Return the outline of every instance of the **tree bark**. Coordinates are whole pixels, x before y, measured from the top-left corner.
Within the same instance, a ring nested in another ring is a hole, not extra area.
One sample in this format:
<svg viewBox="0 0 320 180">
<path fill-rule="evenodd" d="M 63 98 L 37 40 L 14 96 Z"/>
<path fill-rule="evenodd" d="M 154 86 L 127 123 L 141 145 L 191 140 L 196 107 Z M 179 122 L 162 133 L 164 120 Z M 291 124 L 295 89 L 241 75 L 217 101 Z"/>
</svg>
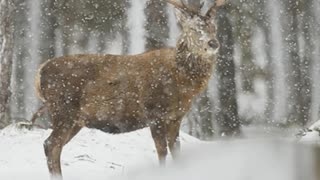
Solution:
<svg viewBox="0 0 320 180">
<path fill-rule="evenodd" d="M 169 35 L 168 19 L 166 11 L 167 4 L 165 1 L 161 0 L 151 0 L 147 1 L 147 6 L 145 10 L 146 15 L 147 19 L 147 23 L 145 27 L 147 32 L 146 39 L 146 49 L 148 50 L 153 49 L 157 49 L 162 48 L 166 46 Z"/>
<path fill-rule="evenodd" d="M 192 108 L 190 112 L 187 115 L 189 130 L 189 134 L 203 140 L 210 140 L 214 135 L 213 116 L 213 112 L 212 114 L 213 109 L 212 98 L 210 97 L 208 89 L 206 89 L 206 90 L 193 100 Z"/>
<path fill-rule="evenodd" d="M 264 27 L 265 45 L 267 61 L 266 74 L 265 72 L 266 75 L 265 80 L 266 78 L 266 83 L 267 95 L 265 113 L 265 117 L 268 123 L 272 122 L 273 118 L 275 103 L 274 83 L 275 79 L 274 78 L 274 64 L 272 55 L 271 50 L 271 39 L 270 32 L 271 34 L 270 27 Z"/>
<path fill-rule="evenodd" d="M 274 71 L 275 67 L 274 63 L 274 59 L 272 55 L 272 40 L 271 33 L 272 35 L 271 26 L 271 21 L 270 19 L 272 15 L 270 13 L 270 5 L 268 4 L 270 0 L 262 0 L 263 4 L 261 5 L 260 10 L 258 14 L 260 14 L 258 22 L 258 24 L 262 29 L 265 41 L 265 45 L 264 46 L 267 60 L 267 64 L 265 70 L 265 75 L 267 94 L 265 109 L 264 114 L 265 112 L 265 118 L 267 123 L 271 123 L 273 120 L 274 111 L 275 103 L 275 96 L 274 87 L 275 81 L 274 76 L 275 72 Z"/>
<path fill-rule="evenodd" d="M 199 100 L 198 106 L 199 110 L 200 121 L 201 125 L 200 128 L 202 136 L 202 139 L 209 139 L 213 137 L 214 135 L 213 118 L 213 112 L 212 114 L 213 109 L 213 105 L 211 99 L 212 99 L 209 94 L 208 89 L 207 89 L 200 95 Z"/>
<path fill-rule="evenodd" d="M 13 52 L 13 30 L 14 32 L 13 25 L 13 2 L 10 0 L 0 0 L 0 129 L 10 124 L 10 105 L 11 91 L 10 86 L 11 80 Z"/>
<path fill-rule="evenodd" d="M 252 42 L 252 34 L 254 22 L 252 21 L 256 18 L 251 18 L 252 14 L 251 12 L 255 3 L 247 0 L 244 0 L 240 5 L 238 10 L 237 11 L 237 15 L 236 17 L 237 19 L 235 28 L 237 29 L 237 35 L 236 37 L 238 41 L 240 46 L 241 56 L 240 55 L 241 61 L 240 71 L 241 73 L 241 88 L 243 92 L 248 93 L 254 93 L 254 83 L 255 75 L 257 71 L 257 67 L 253 61 Z"/>
<path fill-rule="evenodd" d="M 284 8 L 287 10 L 288 20 L 283 22 L 287 25 L 286 28 L 285 42 L 289 68 L 288 79 L 289 84 L 288 97 L 289 104 L 288 109 L 288 116 L 287 123 L 292 124 L 304 125 L 305 123 L 301 116 L 302 112 L 302 103 L 303 101 L 300 93 L 303 86 L 301 82 L 302 75 L 301 72 L 301 68 L 299 52 L 299 41 L 298 36 L 299 32 L 298 13 L 298 7 L 299 3 L 298 0 L 287 0 Z"/>
<path fill-rule="evenodd" d="M 14 16 L 15 22 L 14 42 L 13 63 L 13 68 L 12 91 L 12 96 L 11 100 L 15 105 L 11 110 L 12 115 L 12 119 L 26 117 L 25 102 L 24 103 L 25 96 L 24 89 L 25 85 L 24 80 L 25 69 L 24 64 L 28 57 L 27 41 L 26 41 L 28 30 L 27 4 L 25 0 L 19 0 L 15 2 L 16 12 Z"/>
<path fill-rule="evenodd" d="M 40 26 L 42 30 L 42 32 L 40 36 L 41 41 L 40 44 L 40 56 L 41 56 L 40 60 L 43 62 L 55 56 L 55 31 L 58 25 L 57 23 L 55 5 L 55 0 L 44 0 L 41 4 L 41 21 Z"/>
<path fill-rule="evenodd" d="M 313 52 L 315 48 L 314 42 L 312 40 L 312 25 L 315 24 L 314 20 L 314 16 L 312 13 L 312 8 L 314 4 L 314 0 L 310 0 L 307 2 L 303 2 L 303 14 L 304 12 L 302 19 L 302 31 L 303 39 L 305 44 L 304 49 L 304 57 L 302 58 L 301 65 L 301 87 L 302 87 L 300 92 L 301 102 L 301 109 L 300 120 L 302 124 L 302 125 L 306 125 L 310 120 L 311 115 L 312 93 L 312 68 L 313 64 L 312 60 Z"/>
<path fill-rule="evenodd" d="M 236 90 L 235 73 L 235 67 L 233 55 L 234 51 L 234 40 L 232 34 L 232 27 L 230 22 L 227 16 L 228 12 L 228 7 L 224 5 L 218 12 L 218 27 L 217 34 L 219 41 L 221 45 L 219 52 L 218 61 L 216 69 L 217 70 L 218 86 L 219 102 L 220 106 L 215 114 L 219 128 L 219 134 L 225 136 L 235 136 L 240 135 L 241 131 L 240 126 L 240 120 L 238 115 L 237 94 Z"/>
</svg>

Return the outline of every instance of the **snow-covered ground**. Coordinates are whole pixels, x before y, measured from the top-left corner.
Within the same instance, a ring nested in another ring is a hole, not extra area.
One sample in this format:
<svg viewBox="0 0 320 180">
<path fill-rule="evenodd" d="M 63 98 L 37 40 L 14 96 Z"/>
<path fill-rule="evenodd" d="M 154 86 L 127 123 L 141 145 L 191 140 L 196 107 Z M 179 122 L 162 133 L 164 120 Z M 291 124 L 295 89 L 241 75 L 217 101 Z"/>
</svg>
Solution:
<svg viewBox="0 0 320 180">
<path fill-rule="evenodd" d="M 115 135 L 107 134 L 97 130 L 83 128 L 79 134 L 70 141 L 64 148 L 62 154 L 62 170 L 65 179 L 69 179 L 86 180 L 92 178 L 96 180 L 103 179 L 107 179 L 111 176 L 119 177 L 136 168 L 145 166 L 146 167 L 158 166 L 157 156 L 152 138 L 149 129 L 144 129 L 130 133 Z M 37 179 L 41 180 L 48 179 L 48 172 L 43 147 L 43 141 L 50 135 L 50 130 L 35 129 L 30 131 L 25 129 L 19 129 L 12 125 L 0 131 L 0 180 L 27 179 Z M 181 140 L 183 146 L 200 143 L 200 141 L 186 134 L 182 133 Z"/>
<path fill-rule="evenodd" d="M 182 133 L 181 137 L 182 147 L 181 155 L 179 161 L 173 161 L 169 158 L 168 166 L 164 167 L 159 167 L 153 142 L 148 128 L 130 133 L 117 135 L 110 135 L 97 130 L 89 129 L 83 129 L 70 143 L 65 146 L 62 155 L 62 169 L 65 180 L 85 180 L 89 179 L 100 180 L 114 179 L 127 180 L 147 180 L 151 179 L 156 180 L 176 180 L 180 179 L 187 180 L 209 180 L 213 179 L 226 180 L 291 180 L 295 179 L 314 180 L 314 167 L 318 167 L 314 164 L 314 148 L 308 145 L 298 144 L 291 140 L 265 138 L 243 139 L 228 141 L 202 142 L 186 134 Z M 0 180 L 26 180 L 30 179 L 35 180 L 44 180 L 49 179 L 45 156 L 43 150 L 42 144 L 46 137 L 50 134 L 50 130 L 45 130 L 35 129 L 33 130 L 17 129 L 14 125 L 0 131 Z"/>
<path fill-rule="evenodd" d="M 309 127 L 301 131 L 299 135 L 301 136 L 301 142 L 314 144 L 319 145 L 320 145 L 320 120 L 314 123 Z"/>
</svg>

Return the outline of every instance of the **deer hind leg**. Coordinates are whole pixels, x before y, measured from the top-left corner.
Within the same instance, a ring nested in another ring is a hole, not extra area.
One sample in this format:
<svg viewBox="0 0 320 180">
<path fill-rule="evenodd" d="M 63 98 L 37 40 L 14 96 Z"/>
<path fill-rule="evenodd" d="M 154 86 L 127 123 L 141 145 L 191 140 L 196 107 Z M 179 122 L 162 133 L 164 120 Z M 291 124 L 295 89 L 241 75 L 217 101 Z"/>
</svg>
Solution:
<svg viewBox="0 0 320 180">
<path fill-rule="evenodd" d="M 47 159 L 47 163 L 49 171 L 52 177 L 58 178 L 62 176 L 61 171 L 61 162 L 60 162 L 62 147 L 67 143 L 80 131 L 81 127 L 79 126 L 67 126 L 65 127 L 55 128 L 52 132 L 50 136 L 45 140 L 44 146 L 45 152 Z"/>
<path fill-rule="evenodd" d="M 167 147 L 166 132 L 166 128 L 164 123 L 158 123 L 150 127 L 151 131 L 152 137 L 154 141 L 158 156 L 160 165 L 164 165 L 166 161 L 167 151 Z"/>
<path fill-rule="evenodd" d="M 179 133 L 181 121 L 179 120 L 175 121 L 170 121 L 167 126 L 167 138 L 168 144 L 170 151 L 171 154 L 173 159 L 177 159 L 178 154 L 180 151 L 180 146 Z"/>
<path fill-rule="evenodd" d="M 71 123 L 70 119 L 59 119 L 61 123 L 56 123 L 50 136 L 45 140 L 44 145 L 45 154 L 47 158 L 47 163 L 50 174 L 52 178 L 55 178 L 62 179 L 61 168 L 61 162 L 60 162 L 62 147 L 66 144 L 79 132 L 82 127 L 77 124 Z"/>
</svg>

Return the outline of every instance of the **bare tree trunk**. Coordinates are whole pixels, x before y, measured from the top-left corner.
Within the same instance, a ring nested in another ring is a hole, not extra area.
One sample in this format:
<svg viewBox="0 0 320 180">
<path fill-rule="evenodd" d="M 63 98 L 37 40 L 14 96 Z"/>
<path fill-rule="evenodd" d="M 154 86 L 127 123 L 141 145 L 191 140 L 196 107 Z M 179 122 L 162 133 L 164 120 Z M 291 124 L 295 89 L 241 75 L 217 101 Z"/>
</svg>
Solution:
<svg viewBox="0 0 320 180">
<path fill-rule="evenodd" d="M 71 1 L 67 1 L 66 0 L 62 1 L 55 1 L 57 9 L 59 10 L 57 14 L 57 17 L 58 27 L 61 32 L 62 52 L 63 55 L 68 55 L 72 52 L 71 51 L 72 48 L 70 47 L 74 45 L 73 43 L 74 37 L 73 38 L 75 20 L 77 13 L 78 12 L 72 12 L 74 11 L 73 6 L 75 2 Z"/>
<path fill-rule="evenodd" d="M 214 135 L 213 119 L 213 115 L 212 110 L 213 112 L 213 107 L 209 93 L 208 89 L 205 90 L 205 91 L 201 93 L 198 97 L 194 99 L 191 110 L 187 115 L 189 130 L 189 134 L 194 136 L 200 139 L 206 140 L 210 140 Z"/>
<path fill-rule="evenodd" d="M 102 32 L 98 32 L 100 33 L 96 36 L 98 36 L 98 40 L 97 51 L 98 53 L 103 54 L 105 52 L 106 48 L 106 44 L 105 40 L 106 38 L 106 34 Z"/>
<path fill-rule="evenodd" d="M 67 55 L 71 54 L 71 49 L 73 37 L 73 33 L 72 28 L 73 30 L 73 25 L 66 16 L 65 18 L 64 16 L 63 26 L 59 28 L 63 29 L 62 30 L 62 47 L 63 45 L 62 51 L 63 55 Z"/>
<path fill-rule="evenodd" d="M 129 52 L 129 40 L 130 42 L 129 37 L 129 29 L 126 27 L 125 26 L 121 32 L 122 40 L 122 54 L 128 54 Z"/>
<path fill-rule="evenodd" d="M 15 30 L 13 60 L 13 82 L 11 83 L 12 87 L 12 96 L 11 100 L 12 100 L 11 104 L 13 104 L 11 111 L 12 115 L 12 119 L 26 117 L 25 103 L 24 99 L 25 99 L 24 87 L 25 87 L 24 79 L 25 69 L 24 64 L 28 56 L 27 41 L 26 41 L 28 30 L 27 4 L 25 0 L 19 0 L 15 2 L 16 12 L 14 16 L 15 22 Z"/>
<path fill-rule="evenodd" d="M 262 29 L 264 35 L 265 41 L 264 49 L 265 49 L 266 56 L 267 60 L 267 64 L 265 70 L 265 75 L 267 94 L 265 113 L 265 118 L 267 122 L 267 123 L 271 123 L 273 119 L 274 110 L 275 102 L 274 104 L 275 98 L 274 85 L 275 81 L 274 76 L 275 72 L 274 71 L 275 66 L 274 65 L 274 59 L 272 56 L 272 48 L 271 25 L 270 16 L 271 18 L 270 9 L 270 5 L 268 4 L 270 0 L 262 0 L 263 4 L 259 4 L 259 8 L 260 10 L 258 14 L 261 14 L 258 18 L 258 25 L 263 28 Z"/>
<path fill-rule="evenodd" d="M 304 48 L 304 56 L 301 62 L 301 87 L 302 87 L 300 91 L 301 103 L 301 108 L 300 121 L 302 125 L 306 125 L 307 122 L 310 121 L 311 115 L 312 92 L 312 65 L 313 67 L 312 59 L 314 47 L 315 47 L 314 44 L 312 36 L 312 28 L 315 23 L 313 19 L 314 19 L 314 17 L 312 13 L 312 8 L 314 4 L 314 0 L 310 0 L 307 2 L 303 2 L 304 4 L 303 8 L 304 7 L 303 11 L 304 13 L 302 19 L 302 33 L 305 45 Z"/>
<path fill-rule="evenodd" d="M 286 3 L 285 9 L 287 9 L 289 17 L 288 16 L 288 21 L 284 22 L 287 26 L 287 35 L 285 39 L 289 68 L 288 78 L 289 80 L 289 92 L 288 122 L 290 124 L 297 124 L 301 125 L 306 124 L 301 116 L 302 112 L 302 108 L 301 104 L 302 102 L 302 98 L 300 92 L 302 88 L 301 77 L 302 76 L 301 72 L 301 68 L 299 52 L 299 45 L 298 36 L 299 32 L 298 21 L 298 7 L 299 3 L 298 0 L 288 0 Z"/>
<path fill-rule="evenodd" d="M 244 0 L 241 4 L 238 10 L 237 15 L 236 27 L 235 27 L 238 35 L 234 38 L 238 38 L 238 42 L 240 43 L 241 57 L 241 65 L 240 69 L 241 75 L 241 88 L 243 92 L 248 93 L 254 93 L 254 81 L 256 70 L 257 72 L 256 66 L 253 61 L 252 44 L 252 34 L 253 18 L 251 18 L 252 14 L 250 14 L 249 10 L 254 8 L 252 7 L 255 3 L 252 2 L 247 0 Z"/>
<path fill-rule="evenodd" d="M 197 103 L 199 109 L 200 123 L 201 123 L 200 128 L 202 136 L 202 139 L 209 139 L 213 137 L 214 135 L 213 118 L 213 112 L 212 114 L 213 109 L 213 105 L 210 99 L 211 99 L 207 88 L 199 97 L 198 100 L 199 100 L 198 105 Z"/>
<path fill-rule="evenodd" d="M 152 49 L 156 49 L 165 47 L 169 36 L 168 18 L 167 15 L 166 10 L 167 4 L 165 1 L 161 0 L 150 0 L 148 1 L 147 2 L 147 6 L 145 10 L 146 15 L 147 19 L 147 23 L 145 27 L 146 29 L 147 34 L 146 39 L 146 49 L 148 50 Z"/>
<path fill-rule="evenodd" d="M 57 28 L 58 24 L 57 24 L 55 0 L 43 0 L 40 6 L 41 11 L 40 26 L 41 30 L 40 39 L 39 51 L 40 59 L 40 64 L 46 61 L 51 58 L 55 57 L 56 50 L 55 46 L 56 38 L 55 31 Z M 43 127 L 49 127 L 49 119 L 47 115 L 45 119 L 46 120 L 36 121 Z M 43 104 L 39 101 L 38 102 L 39 104 Z"/>
<path fill-rule="evenodd" d="M 129 40 L 130 42 L 129 35 L 129 29 L 127 25 L 128 17 L 124 16 L 126 17 L 123 17 L 121 25 L 121 29 L 119 30 L 122 38 L 121 37 L 122 41 L 122 54 L 128 54 L 129 52 L 129 43 L 130 45 Z M 126 0 L 125 3 L 125 10 L 127 13 L 130 5 L 129 0 Z"/>
<path fill-rule="evenodd" d="M 217 111 L 215 115 L 217 119 L 217 123 L 219 127 L 219 134 L 226 136 L 235 136 L 240 134 L 240 122 L 238 114 L 237 96 L 235 78 L 235 67 L 233 55 L 234 47 L 234 40 L 232 34 L 232 27 L 229 20 L 227 16 L 229 7 L 225 6 L 218 11 L 218 28 L 217 35 L 221 45 L 219 52 L 219 56 L 217 65 L 216 70 L 217 68 L 218 87 L 219 101 L 220 106 Z"/>
<path fill-rule="evenodd" d="M 203 137 L 202 129 L 199 127 L 202 125 L 200 119 L 198 106 L 196 106 L 194 105 L 199 103 L 197 102 L 201 99 L 199 98 L 195 99 L 194 99 L 192 108 L 191 109 L 188 113 L 187 115 L 188 125 L 188 133 L 193 136 L 199 139 L 202 139 Z"/>
<path fill-rule="evenodd" d="M 88 53 L 87 51 L 92 47 L 89 47 L 89 41 L 91 37 L 92 34 L 91 33 L 88 29 L 89 28 L 83 27 L 83 29 L 82 29 L 80 37 L 79 38 L 79 34 L 77 38 L 75 38 L 77 42 L 77 44 L 76 42 L 78 48 L 80 48 L 80 50 Z M 96 38 L 98 39 L 98 43 L 95 48 L 100 54 L 100 42 L 105 40 L 102 38 Z M 89 52 L 92 53 L 94 52 Z"/>
<path fill-rule="evenodd" d="M 270 33 L 271 35 L 270 27 L 264 27 L 265 45 L 267 60 L 266 75 L 265 80 L 266 78 L 267 94 L 267 99 L 265 111 L 265 117 L 268 123 L 270 123 L 272 120 L 274 112 L 275 101 L 274 84 L 275 79 L 274 78 L 274 68 L 273 58 L 271 54 L 271 38 Z"/>
<path fill-rule="evenodd" d="M 13 2 L 10 0 L 0 0 L 0 128 L 7 126 L 10 122 L 10 110 L 9 106 L 11 94 L 10 84 L 11 82 L 12 65 L 13 47 L 13 19 L 12 20 L 13 14 Z"/>
<path fill-rule="evenodd" d="M 58 26 L 56 17 L 55 0 L 44 0 L 41 4 L 41 21 L 40 26 L 42 30 L 42 32 L 40 36 L 41 41 L 40 44 L 40 54 L 41 58 L 40 59 L 42 62 L 48 60 L 46 59 L 53 58 L 55 55 L 55 31 L 57 27 Z"/>
</svg>

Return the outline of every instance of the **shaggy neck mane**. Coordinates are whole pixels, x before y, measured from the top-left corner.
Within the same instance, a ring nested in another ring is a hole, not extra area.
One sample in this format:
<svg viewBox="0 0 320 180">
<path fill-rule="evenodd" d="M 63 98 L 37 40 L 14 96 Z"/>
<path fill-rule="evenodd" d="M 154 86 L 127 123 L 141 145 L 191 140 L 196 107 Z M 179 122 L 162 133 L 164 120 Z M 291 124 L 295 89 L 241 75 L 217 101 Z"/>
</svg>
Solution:
<svg viewBox="0 0 320 180">
<path fill-rule="evenodd" d="M 189 79 L 195 81 L 199 80 L 200 81 L 204 80 L 205 81 L 210 78 L 212 72 L 214 59 L 208 59 L 202 56 L 192 52 L 192 50 L 184 40 L 178 42 L 177 47 L 176 61 L 177 65 L 178 71 Z"/>
</svg>

